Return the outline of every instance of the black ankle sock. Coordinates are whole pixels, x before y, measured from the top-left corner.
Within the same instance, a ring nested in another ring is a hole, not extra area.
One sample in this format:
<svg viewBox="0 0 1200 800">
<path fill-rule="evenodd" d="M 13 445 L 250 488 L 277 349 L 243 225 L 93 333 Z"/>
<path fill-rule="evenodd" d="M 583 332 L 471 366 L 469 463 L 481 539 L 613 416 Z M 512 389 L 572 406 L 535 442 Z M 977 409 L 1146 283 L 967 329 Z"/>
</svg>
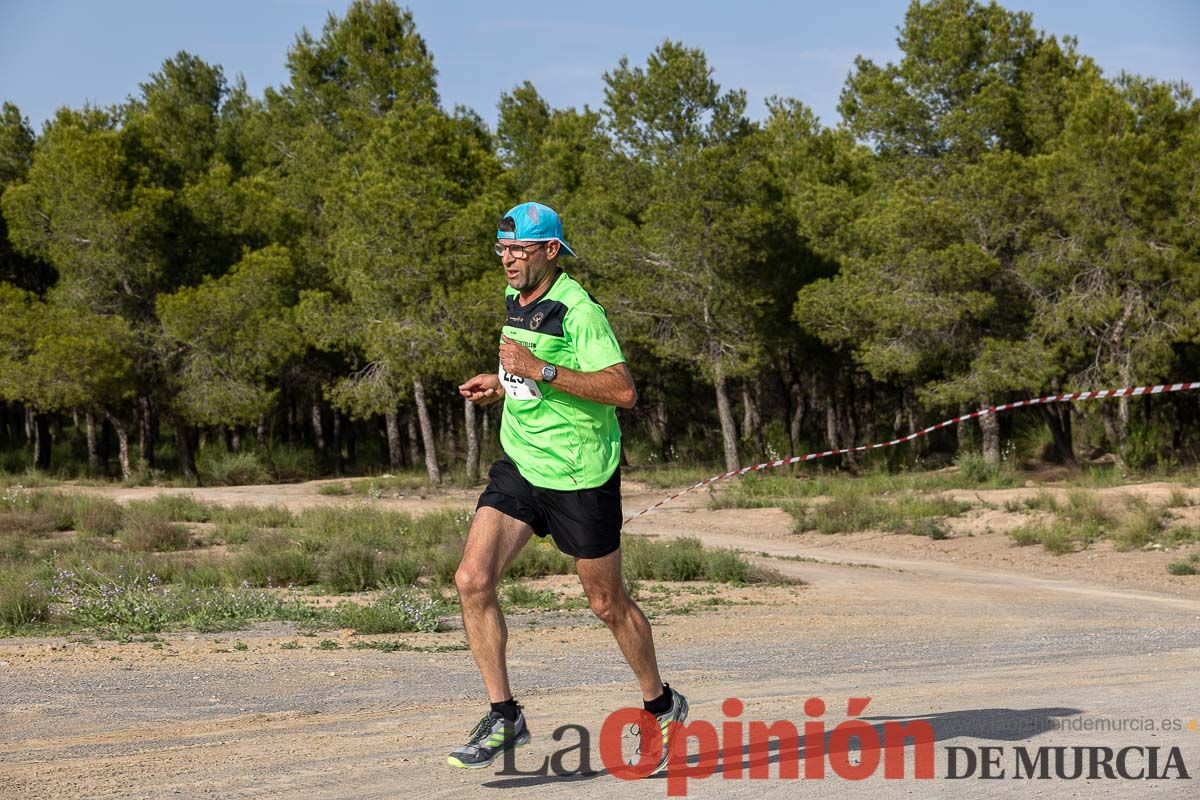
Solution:
<svg viewBox="0 0 1200 800">
<path fill-rule="evenodd" d="M 645 710 L 657 716 L 666 712 L 673 706 L 672 693 L 668 684 L 663 683 L 664 692 L 654 700 L 642 702 Z"/>
<path fill-rule="evenodd" d="M 491 710 L 500 714 L 508 721 L 516 721 L 519 713 L 520 707 L 513 698 L 500 702 L 491 702 Z"/>
</svg>

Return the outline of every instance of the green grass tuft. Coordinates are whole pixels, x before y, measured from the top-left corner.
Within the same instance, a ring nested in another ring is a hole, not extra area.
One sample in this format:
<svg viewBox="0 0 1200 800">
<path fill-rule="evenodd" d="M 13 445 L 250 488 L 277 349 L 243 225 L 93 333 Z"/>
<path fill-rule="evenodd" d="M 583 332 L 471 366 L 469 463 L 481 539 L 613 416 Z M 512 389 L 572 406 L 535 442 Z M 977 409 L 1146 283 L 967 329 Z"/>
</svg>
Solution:
<svg viewBox="0 0 1200 800">
<path fill-rule="evenodd" d="M 281 534 L 267 533 L 252 539 L 232 562 L 231 571 L 237 581 L 243 581 L 252 586 L 304 586 L 316 583 L 319 577 L 318 569 L 314 557 Z"/>
<path fill-rule="evenodd" d="M 36 579 L 34 571 L 27 568 L 7 568 L 0 565 L 0 631 L 14 632 L 49 620 L 51 599 L 44 585 Z"/>
</svg>

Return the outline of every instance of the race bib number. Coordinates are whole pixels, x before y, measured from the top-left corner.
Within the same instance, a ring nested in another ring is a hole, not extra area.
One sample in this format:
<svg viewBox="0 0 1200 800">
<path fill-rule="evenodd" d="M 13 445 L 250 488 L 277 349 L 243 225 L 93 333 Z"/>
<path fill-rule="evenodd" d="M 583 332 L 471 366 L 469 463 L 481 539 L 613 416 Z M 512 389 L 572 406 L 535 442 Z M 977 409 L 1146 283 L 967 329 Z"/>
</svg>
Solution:
<svg viewBox="0 0 1200 800">
<path fill-rule="evenodd" d="M 529 400 L 543 398 L 537 386 L 536 381 L 513 375 L 505 371 L 501 364 L 498 372 L 498 376 L 507 396 L 515 400 Z"/>
</svg>

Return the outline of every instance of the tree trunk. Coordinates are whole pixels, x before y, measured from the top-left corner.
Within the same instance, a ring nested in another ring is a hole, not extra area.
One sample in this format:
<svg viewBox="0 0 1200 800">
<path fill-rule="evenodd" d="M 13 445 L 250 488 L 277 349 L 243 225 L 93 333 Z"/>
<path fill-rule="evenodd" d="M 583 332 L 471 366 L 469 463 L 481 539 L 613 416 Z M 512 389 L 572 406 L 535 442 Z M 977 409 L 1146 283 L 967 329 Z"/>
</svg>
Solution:
<svg viewBox="0 0 1200 800">
<path fill-rule="evenodd" d="M 482 447 L 490 444 L 491 427 L 490 420 L 492 413 L 490 407 L 484 407 L 481 417 L 481 454 L 482 452 Z"/>
<path fill-rule="evenodd" d="M 85 423 L 89 471 L 92 475 L 98 473 L 100 466 L 99 452 L 97 446 L 96 427 L 95 414 L 90 410 L 85 413 Z"/>
<path fill-rule="evenodd" d="M 955 424 L 956 446 L 956 454 L 960 456 L 965 454 L 970 446 L 969 419 L 963 419 Z M 960 403 L 958 407 L 958 412 L 957 416 L 962 417 L 967 415 L 970 411 L 966 403 Z"/>
<path fill-rule="evenodd" d="M 49 415 L 44 413 L 34 415 L 34 468 L 43 471 L 48 470 L 51 465 L 51 436 Z"/>
<path fill-rule="evenodd" d="M 992 412 L 978 417 L 982 438 L 982 451 L 985 462 L 996 467 L 1001 464 L 1001 447 L 998 415 Z M 990 408 L 993 404 L 990 398 L 983 398 L 983 407 Z"/>
<path fill-rule="evenodd" d="M 403 456 L 397 410 L 389 409 L 385 414 L 385 420 L 389 461 L 389 468 L 394 471 L 402 468 Z"/>
<path fill-rule="evenodd" d="M 806 412 L 806 398 L 799 380 L 791 380 L 789 384 L 789 394 L 792 406 L 789 422 L 789 442 L 791 450 L 790 455 L 797 455 L 800 448 L 800 444 Z"/>
<path fill-rule="evenodd" d="M 714 358 L 714 388 L 723 440 L 725 465 L 728 472 L 740 468 L 740 462 L 737 445 L 737 433 L 728 394 L 724 373 L 719 358 Z"/>
<path fill-rule="evenodd" d="M 665 392 L 660 385 L 653 414 L 653 419 L 656 430 L 661 459 L 664 463 L 670 459 L 673 446 L 670 429 L 670 415 Z"/>
<path fill-rule="evenodd" d="M 140 457 L 140 462 L 146 469 L 153 469 L 156 465 L 154 454 L 155 446 L 155 424 L 153 407 L 149 396 L 140 396 L 137 402 L 137 409 L 138 441 Z"/>
<path fill-rule="evenodd" d="M 480 465 L 480 450 L 476 422 L 476 405 L 469 400 L 464 400 L 464 420 L 466 435 L 466 475 L 468 483 L 474 483 L 479 479 Z"/>
<path fill-rule="evenodd" d="M 178 416 L 174 416 L 171 421 L 173 426 L 177 453 L 181 470 L 185 479 L 199 484 L 199 478 L 195 460 L 195 455 L 189 435 L 186 423 Z"/>
<path fill-rule="evenodd" d="M 334 466 L 335 474 L 340 476 L 343 472 L 344 464 L 342 449 L 342 417 L 340 411 L 335 407 L 332 411 L 332 425 L 331 446 L 334 457 Z"/>
<path fill-rule="evenodd" d="M 32 408 L 25 407 L 24 412 L 24 422 L 25 442 L 31 442 L 34 440 L 34 425 Z"/>
<path fill-rule="evenodd" d="M 125 423 L 112 414 L 108 414 L 107 417 L 115 431 L 118 439 L 119 462 L 123 479 L 128 480 L 132 474 L 130 463 L 129 450 L 128 431 Z"/>
<path fill-rule="evenodd" d="M 259 415 L 256 425 L 255 434 L 257 448 L 267 470 L 275 475 L 276 471 L 269 445 L 269 441 L 267 425 L 267 420 L 265 415 Z"/>
<path fill-rule="evenodd" d="M 790 400 L 790 411 L 788 421 L 789 449 L 789 456 L 801 455 L 803 430 L 803 426 L 809 409 L 809 398 L 806 394 L 800 378 L 789 368 L 787 389 Z M 791 474 L 799 475 L 803 468 L 803 462 L 796 462 L 789 467 Z"/>
<path fill-rule="evenodd" d="M 865 388 L 865 393 L 861 406 L 861 414 L 856 417 L 861 424 L 861 440 L 858 444 L 865 444 L 873 442 L 876 434 L 875 425 L 875 403 L 874 390 L 872 384 L 868 384 Z"/>
<path fill-rule="evenodd" d="M 753 404 L 748 385 L 743 383 L 741 387 L 741 396 L 743 412 L 740 441 L 748 443 L 755 427 L 753 419 L 754 413 Z"/>
<path fill-rule="evenodd" d="M 825 424 L 828 450 L 839 450 L 838 423 L 836 413 L 836 405 L 833 397 L 827 396 L 825 402 Z"/>
<path fill-rule="evenodd" d="M 1128 395 L 1117 398 L 1115 419 L 1113 420 L 1117 445 L 1122 464 L 1126 463 L 1126 448 L 1130 416 Z M 1128 386 L 1127 380 L 1123 385 Z"/>
<path fill-rule="evenodd" d="M 136 463 L 140 471 L 150 468 L 152 461 L 152 448 L 150 444 L 148 398 L 143 395 L 136 398 L 134 409 L 134 423 L 136 430 L 138 451 L 139 455 Z"/>
<path fill-rule="evenodd" d="M 1071 466 L 1076 466 L 1070 434 L 1069 413 L 1069 407 L 1064 409 L 1066 414 L 1061 413 L 1059 403 L 1053 409 L 1044 403 L 1037 406 L 1040 414 L 1051 432 L 1056 450 L 1062 463 Z M 1067 422 L 1062 421 L 1065 415 Z"/>
<path fill-rule="evenodd" d="M 444 415 L 445 419 L 445 436 L 446 446 L 445 451 L 448 464 L 453 464 L 457 461 L 458 455 L 457 424 L 457 415 L 447 410 Z"/>
<path fill-rule="evenodd" d="M 310 417 L 314 440 L 314 450 L 316 455 L 319 460 L 324 460 L 326 456 L 326 444 L 323 424 L 322 421 L 320 398 L 318 394 L 314 394 L 310 411 Z"/>
<path fill-rule="evenodd" d="M 1117 429 L 1113 404 L 1109 402 L 1102 402 L 1099 404 L 1101 418 L 1109 445 L 1116 459 L 1119 467 L 1124 471 L 1125 465 L 1122 440 Z"/>
<path fill-rule="evenodd" d="M 347 417 L 345 423 L 346 459 L 346 464 L 352 467 L 357 462 L 357 428 L 352 418 Z"/>
<path fill-rule="evenodd" d="M 844 442 L 843 447 L 849 449 L 845 456 L 849 469 L 856 474 L 858 470 L 858 455 L 852 448 L 857 444 L 856 400 L 853 383 L 850 379 L 846 384 L 843 398 L 839 405 L 838 421 L 841 427 L 841 434 L 839 438 Z"/>
<path fill-rule="evenodd" d="M 761 415 L 757 396 L 759 389 L 756 382 L 754 386 L 744 382 L 742 386 L 743 418 L 743 441 L 754 448 L 754 456 L 757 461 L 765 452 L 765 444 L 762 427 Z"/>
<path fill-rule="evenodd" d="M 295 443 L 296 437 L 296 414 L 295 401 L 294 397 L 289 394 L 287 398 L 286 407 L 286 440 L 289 445 Z"/>
<path fill-rule="evenodd" d="M 421 377 L 417 377 L 413 379 L 414 391 L 414 396 L 424 449 L 426 469 L 430 482 L 436 485 L 441 483 L 441 476 L 437 458 L 437 453 L 433 427 L 426 402 L 424 385 Z"/>
<path fill-rule="evenodd" d="M 421 460 L 421 452 L 417 430 L 416 419 L 413 414 L 406 415 L 406 424 L 408 440 L 408 449 L 409 459 L 408 464 L 411 469 L 416 469 Z"/>
</svg>

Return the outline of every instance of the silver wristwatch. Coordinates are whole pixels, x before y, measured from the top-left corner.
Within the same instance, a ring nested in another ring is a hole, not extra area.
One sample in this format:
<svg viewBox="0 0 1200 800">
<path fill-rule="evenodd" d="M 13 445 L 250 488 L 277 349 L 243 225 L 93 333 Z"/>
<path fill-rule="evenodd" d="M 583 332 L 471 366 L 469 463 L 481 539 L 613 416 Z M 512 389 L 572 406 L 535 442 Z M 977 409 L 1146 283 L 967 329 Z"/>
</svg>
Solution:
<svg viewBox="0 0 1200 800">
<path fill-rule="evenodd" d="M 542 380 L 546 382 L 553 382 L 557 376 L 557 370 L 555 365 L 551 364 L 547 364 L 542 367 L 541 374 Z"/>
</svg>

